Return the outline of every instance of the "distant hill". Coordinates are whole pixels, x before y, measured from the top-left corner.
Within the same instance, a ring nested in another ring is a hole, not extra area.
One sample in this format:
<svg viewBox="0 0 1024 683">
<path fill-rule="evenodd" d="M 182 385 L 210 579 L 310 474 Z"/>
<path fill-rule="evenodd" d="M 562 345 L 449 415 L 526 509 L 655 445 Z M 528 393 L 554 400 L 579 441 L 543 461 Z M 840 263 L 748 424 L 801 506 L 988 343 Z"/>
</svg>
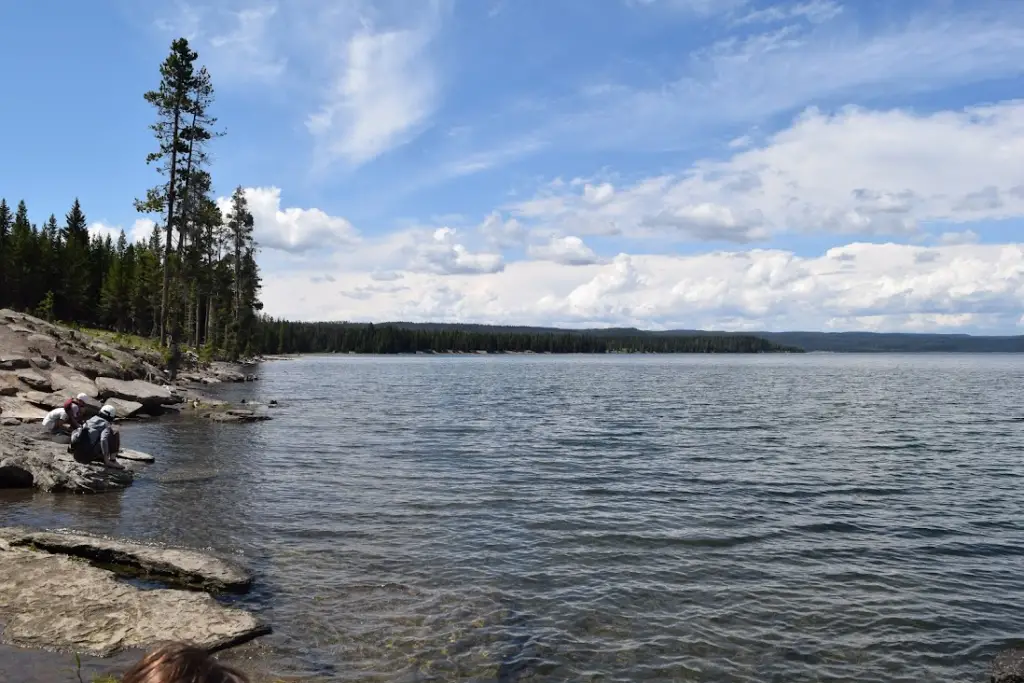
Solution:
<svg viewBox="0 0 1024 683">
<path fill-rule="evenodd" d="M 568 329 L 538 326 L 510 326 L 473 324 L 392 322 L 383 324 L 400 328 L 436 331 L 453 330 L 490 334 L 579 334 L 593 337 L 692 336 L 713 336 L 717 337 L 733 335 L 758 337 L 785 347 L 795 347 L 810 352 L 907 352 L 1024 353 L 1024 336 L 977 336 L 962 334 L 941 334 L 797 331 L 791 332 L 728 332 L 704 330 L 683 330 L 652 331 L 633 328 L 608 328 Z"/>
</svg>

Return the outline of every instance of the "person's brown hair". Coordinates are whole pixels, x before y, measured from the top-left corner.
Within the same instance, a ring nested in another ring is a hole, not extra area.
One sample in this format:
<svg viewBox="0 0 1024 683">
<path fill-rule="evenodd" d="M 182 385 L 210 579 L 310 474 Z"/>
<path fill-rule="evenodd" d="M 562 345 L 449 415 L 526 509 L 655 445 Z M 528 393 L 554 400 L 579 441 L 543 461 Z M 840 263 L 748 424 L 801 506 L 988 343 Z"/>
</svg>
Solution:
<svg viewBox="0 0 1024 683">
<path fill-rule="evenodd" d="M 217 661 L 202 648 L 186 643 L 170 643 L 150 651 L 123 676 L 122 683 L 248 683 L 248 679 L 241 673 Z"/>
</svg>

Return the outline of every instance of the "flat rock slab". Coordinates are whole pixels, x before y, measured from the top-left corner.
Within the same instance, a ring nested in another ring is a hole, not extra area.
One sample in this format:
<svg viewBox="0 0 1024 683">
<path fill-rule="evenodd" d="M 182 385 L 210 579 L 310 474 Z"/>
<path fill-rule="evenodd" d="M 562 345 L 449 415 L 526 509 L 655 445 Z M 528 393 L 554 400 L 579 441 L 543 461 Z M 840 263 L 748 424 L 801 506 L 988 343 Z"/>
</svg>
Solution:
<svg viewBox="0 0 1024 683">
<path fill-rule="evenodd" d="M 179 583 L 188 587 L 239 592 L 247 591 L 252 585 L 252 576 L 239 566 L 208 554 L 193 550 L 155 546 L 79 533 L 42 532 L 13 527 L 0 527 L 0 540 L 5 541 L 13 547 L 29 545 L 48 552 L 69 555 L 109 565 L 117 565 L 135 570 L 147 578 Z"/>
<path fill-rule="evenodd" d="M 52 391 L 52 386 L 50 380 L 39 372 L 32 369 L 16 370 L 16 375 L 18 379 L 32 389 L 37 391 L 48 392 Z"/>
<path fill-rule="evenodd" d="M 117 418 L 120 419 L 129 418 L 134 416 L 144 408 L 143 404 L 137 402 L 114 398 L 109 398 L 103 403 L 115 407 Z"/>
<path fill-rule="evenodd" d="M 118 459 L 140 462 L 150 463 L 155 462 L 154 456 L 143 452 L 130 449 L 120 449 L 116 455 Z"/>
<path fill-rule="evenodd" d="M 184 400 L 181 396 L 172 393 L 169 387 L 156 385 L 145 381 L 135 380 L 130 381 L 113 379 L 108 377 L 97 377 L 96 382 L 99 399 L 104 400 L 110 398 L 116 398 L 139 403 L 148 408 L 153 408 L 180 403 Z"/>
<path fill-rule="evenodd" d="M 23 422 L 40 421 L 46 416 L 47 411 L 39 408 L 20 398 L 14 397 L 0 397 L 0 416 L 7 418 L 15 418 Z"/>
<path fill-rule="evenodd" d="M 270 628 L 250 612 L 223 606 L 208 594 L 174 589 L 143 590 L 117 579 L 113 573 L 73 558 L 14 546 L 0 542 L 0 616 L 5 623 L 3 641 L 15 646 L 86 653 L 97 656 L 108 656 L 124 649 L 146 649 L 168 640 L 191 641 L 213 651 L 243 643 L 270 632 Z"/>
</svg>

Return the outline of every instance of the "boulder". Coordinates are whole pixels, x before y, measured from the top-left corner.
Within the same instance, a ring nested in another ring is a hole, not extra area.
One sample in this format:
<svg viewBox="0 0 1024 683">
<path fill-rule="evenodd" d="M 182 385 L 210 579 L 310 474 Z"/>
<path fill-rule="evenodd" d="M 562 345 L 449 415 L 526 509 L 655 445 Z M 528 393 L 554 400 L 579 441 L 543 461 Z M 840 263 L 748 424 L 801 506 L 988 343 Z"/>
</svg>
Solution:
<svg viewBox="0 0 1024 683">
<path fill-rule="evenodd" d="M 55 408 L 62 407 L 66 399 L 63 394 L 55 393 L 48 393 L 33 391 L 24 395 L 24 399 L 30 403 L 40 408 L 47 410 L 51 410 Z"/>
<path fill-rule="evenodd" d="M 8 329 L 12 332 L 30 335 L 32 334 L 33 330 L 23 325 L 15 324 L 9 324 Z"/>
<path fill-rule="evenodd" d="M 0 371 L 0 396 L 13 396 L 19 393 L 23 388 L 16 375 L 12 372 Z"/>
<path fill-rule="evenodd" d="M 46 358 L 39 356 L 41 357 L 30 359 L 30 363 L 36 368 L 43 370 L 48 370 L 52 365 L 51 361 Z"/>
<path fill-rule="evenodd" d="M 114 398 L 108 398 L 103 404 L 113 406 L 117 412 L 117 419 L 125 419 L 135 416 L 138 412 L 144 408 L 143 404 L 137 402 Z"/>
<path fill-rule="evenodd" d="M 23 369 L 27 369 L 31 367 L 31 363 L 29 359 L 23 356 L 11 354 L 0 353 L 0 370 L 5 370 L 9 371 Z"/>
<path fill-rule="evenodd" d="M 131 401 L 142 404 L 146 409 L 152 409 L 167 405 L 177 404 L 183 402 L 183 397 L 174 394 L 169 387 L 160 386 L 140 380 L 118 380 L 107 377 L 99 377 L 96 381 L 99 399 L 104 400 L 110 398 L 116 398 Z"/>
<path fill-rule="evenodd" d="M 64 445 L 21 437 L 35 445 L 21 453 L 5 453 L 0 450 L 0 488 L 35 488 L 49 492 L 94 493 L 123 489 L 132 484 L 134 474 L 129 470 L 118 470 L 98 464 L 85 465 L 77 462 L 67 453 Z"/>
<path fill-rule="evenodd" d="M 146 649 L 168 640 L 193 642 L 212 651 L 243 643 L 270 632 L 269 627 L 245 610 L 223 606 L 208 594 L 191 591 L 166 589 L 145 590 L 119 580 L 114 573 L 73 558 L 9 545 L 0 545 L 0 616 L 4 623 L 3 640 L 10 645 L 105 656 L 127 649 Z"/>
<path fill-rule="evenodd" d="M 45 417 L 47 411 L 41 409 L 34 406 L 25 400 L 17 397 L 0 397 L 0 413 L 5 419 L 12 418 L 17 419 L 23 422 L 40 421 Z"/>
<path fill-rule="evenodd" d="M 0 527 L 0 540 L 14 547 L 27 546 L 53 553 L 79 557 L 90 561 L 137 571 L 147 578 L 187 586 L 195 589 L 243 592 L 251 587 L 252 575 L 236 564 L 207 553 L 181 548 L 167 547 L 109 538 L 92 534 L 38 531 L 17 527 Z"/>
<path fill-rule="evenodd" d="M 76 396 L 80 393 L 84 393 L 89 396 L 94 398 L 98 396 L 98 390 L 95 383 L 90 379 L 84 375 L 69 368 L 60 367 L 54 369 L 50 374 L 51 383 L 53 390 L 63 392 L 69 397 Z"/>
<path fill-rule="evenodd" d="M 35 370 L 29 369 L 24 369 L 16 372 L 17 378 L 23 383 L 32 389 L 37 391 L 48 392 L 52 391 L 52 387 L 50 379 L 44 376 Z"/>
</svg>

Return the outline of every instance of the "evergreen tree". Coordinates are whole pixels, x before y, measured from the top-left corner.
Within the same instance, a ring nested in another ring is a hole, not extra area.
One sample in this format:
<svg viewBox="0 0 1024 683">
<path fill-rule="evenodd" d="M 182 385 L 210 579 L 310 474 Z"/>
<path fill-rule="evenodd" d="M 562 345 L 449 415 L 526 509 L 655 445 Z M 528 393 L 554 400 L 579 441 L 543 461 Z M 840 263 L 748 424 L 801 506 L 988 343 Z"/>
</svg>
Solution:
<svg viewBox="0 0 1024 683">
<path fill-rule="evenodd" d="M 33 306 L 32 295 L 35 277 L 33 268 L 36 243 L 36 236 L 28 217 L 26 203 L 22 200 L 18 204 L 9 240 L 9 270 L 7 280 L 7 286 L 12 305 L 19 310 L 25 310 Z"/>
<path fill-rule="evenodd" d="M 8 306 L 12 304 L 8 281 L 9 269 L 9 241 L 12 224 L 12 217 L 10 209 L 5 199 L 0 199 L 0 306 Z"/>
<path fill-rule="evenodd" d="M 175 226 L 181 167 L 188 153 L 188 142 L 183 136 L 183 130 L 190 119 L 189 115 L 195 108 L 193 101 L 197 84 L 195 66 L 198 54 L 192 50 L 184 37 L 172 41 L 170 52 L 160 67 L 161 80 L 158 89 L 145 93 L 144 97 L 157 111 L 157 120 L 151 127 L 158 142 L 158 150 L 147 155 L 147 163 L 160 162 L 159 171 L 168 177 L 167 182 L 149 190 L 145 199 L 136 201 L 136 207 L 140 212 L 163 214 L 166 234 L 165 240 L 159 319 L 160 339 L 165 343 L 169 316 L 173 237 Z"/>
<path fill-rule="evenodd" d="M 89 241 L 88 224 L 77 197 L 65 218 L 65 224 L 61 236 L 63 243 L 61 262 L 63 276 L 62 281 L 56 288 L 56 312 L 60 318 L 70 321 L 84 321 L 88 311 L 88 288 L 90 268 L 89 261 Z"/>
</svg>

